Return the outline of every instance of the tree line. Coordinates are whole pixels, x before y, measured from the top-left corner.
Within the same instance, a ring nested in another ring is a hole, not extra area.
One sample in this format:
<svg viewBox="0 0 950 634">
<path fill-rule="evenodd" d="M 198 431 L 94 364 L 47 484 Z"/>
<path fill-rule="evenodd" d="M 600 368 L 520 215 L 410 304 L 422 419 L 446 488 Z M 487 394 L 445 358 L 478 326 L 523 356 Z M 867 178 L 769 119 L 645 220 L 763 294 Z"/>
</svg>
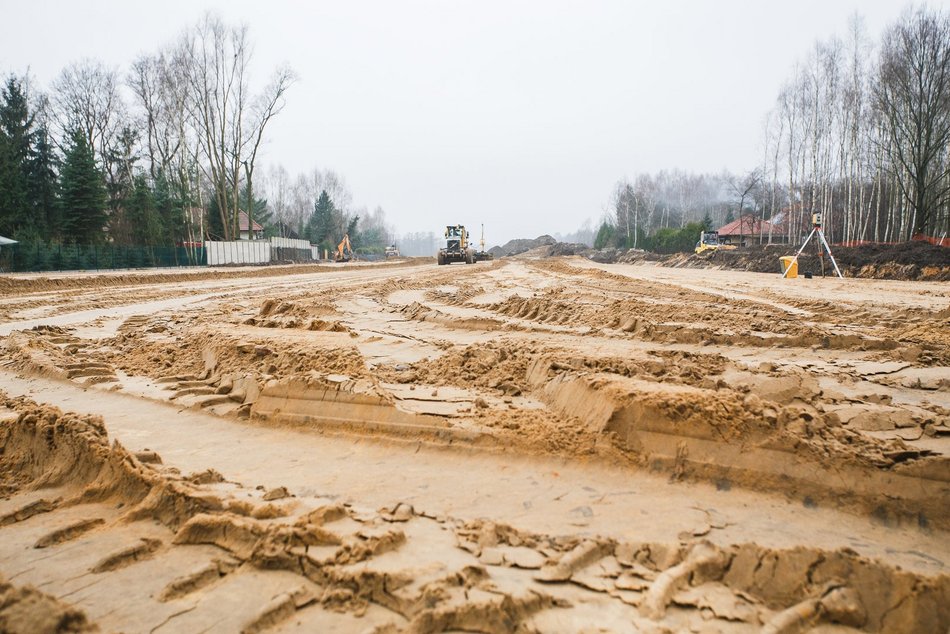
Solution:
<svg viewBox="0 0 950 634">
<path fill-rule="evenodd" d="M 209 13 L 170 44 L 136 58 L 125 73 L 92 59 L 83 59 L 65 67 L 45 92 L 37 88 L 28 76 L 7 76 L 0 90 L 0 234 L 25 242 L 162 245 L 199 242 L 205 238 L 231 240 L 241 237 L 241 225 L 263 224 L 266 234 L 308 238 L 327 248 L 335 247 L 346 230 L 367 249 L 382 249 L 388 237 L 383 210 L 354 210 L 342 179 L 331 172 L 318 172 L 305 188 L 290 192 L 260 174 L 259 152 L 271 121 L 280 114 L 296 75 L 288 66 L 276 67 L 260 90 L 252 89 L 252 47 L 247 27 L 230 25 Z"/>
<path fill-rule="evenodd" d="M 950 230 L 950 16 L 941 10 L 910 6 L 883 34 L 879 42 L 871 42 L 859 15 L 850 20 L 846 36 L 820 41 L 794 69 L 765 120 L 761 157 L 754 168 L 743 174 L 696 175 L 673 171 L 621 180 L 615 188 L 597 236 L 607 245 L 643 248 L 657 232 L 696 222 L 715 228 L 743 215 L 772 221 L 761 226 L 776 229 L 776 235 L 758 236 L 765 242 L 784 240 L 797 241 L 810 230 L 812 213 L 822 213 L 825 233 L 832 242 L 898 242 L 920 234 L 943 238 Z"/>
<path fill-rule="evenodd" d="M 308 173 L 300 173 L 293 177 L 282 164 L 273 164 L 262 176 L 262 191 L 266 194 L 269 223 L 275 235 L 308 239 L 311 243 L 329 251 L 334 250 L 345 234 L 349 235 L 354 249 L 364 253 L 382 253 L 387 245 L 395 241 L 394 229 L 387 223 L 385 211 L 378 205 L 371 212 L 366 206 L 354 206 L 352 195 L 344 177 L 332 170 L 315 168 Z"/>
</svg>

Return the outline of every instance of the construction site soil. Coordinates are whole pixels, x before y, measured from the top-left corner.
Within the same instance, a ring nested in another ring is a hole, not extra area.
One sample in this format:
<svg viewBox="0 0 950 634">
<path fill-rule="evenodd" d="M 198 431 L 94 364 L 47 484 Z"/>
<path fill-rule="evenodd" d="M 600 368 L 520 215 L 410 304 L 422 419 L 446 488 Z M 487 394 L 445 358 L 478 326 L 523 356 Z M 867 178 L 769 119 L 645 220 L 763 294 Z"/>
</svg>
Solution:
<svg viewBox="0 0 950 634">
<path fill-rule="evenodd" d="M 0 283 L 0 632 L 453 632 L 948 632 L 950 614 L 950 285 L 945 263 L 835 252 L 847 275 L 914 279 L 781 279 L 772 249 L 716 254 L 670 266 L 644 260 L 604 265 L 583 257 L 546 257 L 549 244 L 519 255 L 473 265 L 436 266 L 434 260 L 105 275 L 9 276 Z"/>
<path fill-rule="evenodd" d="M 833 256 L 843 276 L 860 278 L 935 281 L 950 281 L 950 249 L 923 241 L 912 241 L 898 244 L 871 244 L 849 247 L 833 247 Z M 795 255 L 797 248 L 790 245 L 754 245 L 735 250 L 708 251 L 702 254 L 686 253 L 663 255 L 634 250 L 593 250 L 577 245 L 559 243 L 549 247 L 548 256 L 581 255 L 602 263 L 629 263 L 641 261 L 650 261 L 673 267 L 704 268 L 720 268 L 768 273 L 779 273 L 783 271 L 779 257 Z M 836 275 L 832 261 L 825 253 L 818 253 L 818 243 L 814 239 L 798 259 L 799 275 L 826 276 Z"/>
</svg>

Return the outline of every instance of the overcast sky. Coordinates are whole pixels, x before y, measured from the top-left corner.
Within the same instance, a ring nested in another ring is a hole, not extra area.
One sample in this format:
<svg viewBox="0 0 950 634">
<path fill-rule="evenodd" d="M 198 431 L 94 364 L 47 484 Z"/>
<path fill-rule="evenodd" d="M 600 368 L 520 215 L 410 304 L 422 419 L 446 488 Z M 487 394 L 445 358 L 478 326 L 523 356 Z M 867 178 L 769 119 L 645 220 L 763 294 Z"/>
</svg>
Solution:
<svg viewBox="0 0 950 634">
<path fill-rule="evenodd" d="M 287 61 L 299 75 L 284 112 L 273 122 L 261 164 L 282 163 L 293 175 L 316 167 L 333 169 L 345 177 L 357 205 L 382 206 L 399 232 L 435 230 L 459 222 L 476 227 L 484 221 L 488 242 L 574 230 L 587 217 L 600 218 L 616 180 L 645 171 L 677 168 L 699 172 L 751 170 L 760 158 L 763 120 L 796 61 L 806 56 L 816 39 L 845 34 L 849 15 L 860 12 L 873 41 L 902 12 L 905 3 L 892 0 L 699 1 L 457 2 L 391 1 L 361 2 L 76 0 L 19 2 L 3 0 L 5 23 L 0 41 L 0 72 L 30 73 L 44 90 L 66 64 L 88 56 L 125 70 L 137 55 L 157 50 L 211 8 L 229 22 L 246 22 L 255 47 L 254 80 L 260 86 L 274 67 Z"/>
</svg>

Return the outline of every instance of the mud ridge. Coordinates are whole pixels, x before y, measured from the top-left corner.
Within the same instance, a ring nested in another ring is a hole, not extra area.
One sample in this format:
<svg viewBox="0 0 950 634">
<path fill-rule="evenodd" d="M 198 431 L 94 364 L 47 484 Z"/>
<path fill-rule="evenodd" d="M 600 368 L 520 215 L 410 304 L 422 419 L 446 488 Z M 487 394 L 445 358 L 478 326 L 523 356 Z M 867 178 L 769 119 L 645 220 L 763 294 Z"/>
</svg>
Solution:
<svg viewBox="0 0 950 634">
<path fill-rule="evenodd" d="M 176 532 L 170 544 L 145 536 L 135 544 L 106 554 L 91 569 L 96 575 L 110 575 L 128 565 L 145 566 L 156 553 L 203 545 L 225 552 L 202 567 L 161 584 L 156 601 L 170 604 L 213 589 L 245 574 L 288 574 L 300 580 L 258 607 L 243 626 L 257 632 L 320 610 L 360 616 L 382 608 L 402 620 L 396 630 L 423 632 L 469 629 L 492 632 L 547 629 L 593 600 L 613 602 L 626 618 L 643 626 L 679 629 L 693 618 L 783 630 L 793 616 L 811 624 L 838 624 L 874 632 L 939 632 L 950 624 L 950 576 L 927 577 L 900 570 L 845 550 L 771 549 L 748 543 L 722 547 L 694 538 L 665 543 L 621 541 L 588 535 L 557 536 L 521 531 L 505 524 L 427 517 L 403 502 L 372 512 L 347 504 L 326 504 L 267 519 L 252 518 L 239 487 L 230 499 L 215 498 L 209 489 L 220 482 L 193 486 L 172 470 L 142 465 L 116 442 L 110 445 L 100 420 L 65 413 L 21 399 L 4 398 L 4 406 L 19 412 L 18 418 L 1 421 L 3 437 L 2 471 L 25 493 L 38 486 L 62 485 L 65 470 L 82 475 L 70 484 L 83 490 L 64 504 L 92 503 L 106 495 L 133 505 L 122 522 L 156 521 Z M 16 617 L 33 623 L 52 618 L 87 627 L 79 612 L 39 597 L 20 607 Z M 0 596 L 18 591 L 0 583 Z M 0 600 L 0 619 L 7 618 L 6 603 Z"/>
</svg>

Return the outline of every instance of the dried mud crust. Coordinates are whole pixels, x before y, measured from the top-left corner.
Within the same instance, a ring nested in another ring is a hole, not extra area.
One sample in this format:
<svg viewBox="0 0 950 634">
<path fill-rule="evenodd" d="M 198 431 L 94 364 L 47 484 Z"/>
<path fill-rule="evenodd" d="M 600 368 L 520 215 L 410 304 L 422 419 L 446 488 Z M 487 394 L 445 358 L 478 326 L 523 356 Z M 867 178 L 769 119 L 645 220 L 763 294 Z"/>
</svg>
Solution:
<svg viewBox="0 0 950 634">
<path fill-rule="evenodd" d="M 251 417 L 261 425 L 290 424 L 303 428 L 472 445 L 517 452 L 622 459 L 684 479 L 699 479 L 777 493 L 812 504 L 838 506 L 892 521 L 947 526 L 948 460 L 932 443 L 950 433 L 950 408 L 919 399 L 912 408 L 872 392 L 886 388 L 939 394 L 950 386 L 938 373 L 949 348 L 936 327 L 947 311 L 905 311 L 909 323 L 891 339 L 838 331 L 824 301 L 788 300 L 814 318 L 775 317 L 763 304 L 578 268 L 562 261 L 546 261 L 398 279 L 228 302 L 185 313 L 127 318 L 115 336 L 94 340 L 78 337 L 71 328 L 41 327 L 8 336 L 4 355 L 17 369 L 107 389 L 124 389 L 129 380 L 147 378 L 154 387 L 150 395 L 219 413 Z M 782 361 L 745 363 L 730 355 L 730 350 L 785 350 L 791 357 L 832 349 L 859 355 L 851 363 L 872 366 L 859 392 L 848 369 L 804 367 Z M 386 333 L 387 323 L 410 324 L 412 336 L 436 351 L 419 361 L 366 363 L 360 347 Z M 472 300 L 524 279 L 538 278 L 545 288 L 531 298 L 512 294 L 498 303 Z M 445 333 L 462 328 L 483 340 L 464 345 L 451 342 Z M 361 329 L 366 304 L 379 312 L 368 333 Z M 463 274 L 479 281 L 449 284 Z M 835 470 L 850 470 L 842 481 Z"/>
<path fill-rule="evenodd" d="M 750 543 L 719 547 L 689 535 L 671 536 L 667 542 L 618 541 L 593 535 L 551 535 L 522 531 L 486 520 L 466 521 L 431 515 L 400 500 L 376 509 L 299 497 L 282 487 L 263 492 L 227 481 L 212 471 L 184 477 L 154 454 L 132 455 L 117 443 L 110 444 L 102 421 L 0 395 L 3 453 L 0 459 L 6 489 L 0 531 L 0 573 L 43 581 L 46 595 L 0 583 L 0 623 L 67 623 L 73 631 L 169 628 L 188 631 L 213 625 L 243 632 L 339 629 L 384 632 L 440 632 L 444 631 L 521 632 L 563 631 L 592 621 L 612 631 L 680 631 L 701 627 L 718 631 L 793 631 L 818 625 L 850 627 L 873 632 L 943 632 L 950 623 L 950 577 L 911 574 L 845 550 L 769 549 Z M 54 524 L 78 525 L 83 517 L 106 516 L 89 528 L 43 545 L 44 564 L 30 556 L 32 539 Z M 121 583 L 122 592 L 77 592 L 76 579 L 89 576 L 107 588 Z M 101 615 L 91 624 L 82 613 Z"/>
</svg>

